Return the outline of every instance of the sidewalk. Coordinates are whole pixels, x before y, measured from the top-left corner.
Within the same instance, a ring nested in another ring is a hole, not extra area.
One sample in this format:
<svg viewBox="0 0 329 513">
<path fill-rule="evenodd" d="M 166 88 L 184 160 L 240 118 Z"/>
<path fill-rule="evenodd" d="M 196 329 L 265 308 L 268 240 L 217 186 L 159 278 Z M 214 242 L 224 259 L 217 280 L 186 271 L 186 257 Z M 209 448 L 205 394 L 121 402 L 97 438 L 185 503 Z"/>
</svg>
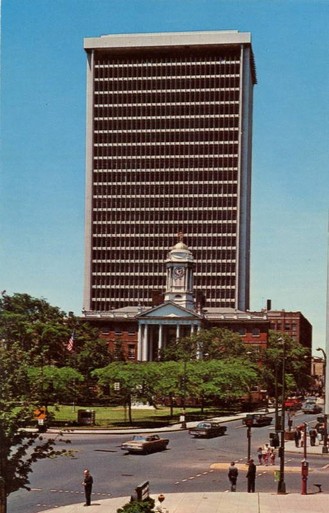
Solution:
<svg viewBox="0 0 329 513">
<path fill-rule="evenodd" d="M 244 492 L 229 493 L 223 492 L 211 492 L 207 493 L 188 493 L 166 494 L 166 498 L 164 503 L 169 513 L 297 513 L 328 513 L 328 495 L 322 493 L 318 493 L 306 495 L 294 494 L 279 495 L 268 493 L 257 493 L 251 494 Z M 116 513 L 118 508 L 120 508 L 130 500 L 128 496 L 100 501 L 94 501 L 87 511 L 90 513 L 94 512 L 101 513 Z M 73 504 L 62 507 L 49 510 L 43 513 L 86 513 L 86 508 L 81 504 Z M 157 496 L 150 495 L 154 498 Z"/>
</svg>

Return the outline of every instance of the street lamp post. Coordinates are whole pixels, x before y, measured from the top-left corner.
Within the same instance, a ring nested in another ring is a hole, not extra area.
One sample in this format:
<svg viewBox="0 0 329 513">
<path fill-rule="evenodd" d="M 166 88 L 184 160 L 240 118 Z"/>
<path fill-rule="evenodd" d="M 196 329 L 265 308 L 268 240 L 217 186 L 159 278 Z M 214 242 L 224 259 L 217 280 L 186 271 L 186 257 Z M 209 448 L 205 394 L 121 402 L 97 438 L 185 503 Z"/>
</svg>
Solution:
<svg viewBox="0 0 329 513">
<path fill-rule="evenodd" d="M 277 433 L 280 429 L 279 426 L 278 401 L 278 364 L 276 360 L 275 367 L 275 430 Z"/>
<path fill-rule="evenodd" d="M 307 491 L 308 470 L 307 451 L 307 425 L 304 421 L 303 429 L 304 449 L 304 458 L 302 461 L 301 469 L 302 479 L 302 487 L 301 492 L 302 496 L 307 494 Z"/>
<path fill-rule="evenodd" d="M 325 351 L 321 348 L 317 348 L 317 351 L 321 351 L 323 355 L 324 360 L 323 373 L 324 380 L 323 383 L 323 389 L 324 411 L 324 438 L 322 450 L 322 453 L 328 453 L 328 427 L 327 406 L 327 400 L 326 387 L 327 383 L 326 382 L 327 360 L 327 356 Z"/>
<path fill-rule="evenodd" d="M 251 430 L 252 424 L 253 422 L 251 418 L 247 418 L 246 420 L 247 432 L 247 460 L 248 464 L 250 462 L 251 454 Z"/>
<path fill-rule="evenodd" d="M 285 340 L 281 338 L 277 341 L 283 345 L 282 371 L 282 399 L 281 422 L 281 429 L 280 452 L 280 477 L 279 477 L 277 493 L 280 494 L 286 494 L 286 487 L 284 478 L 285 454 L 285 369 L 286 349 Z"/>
<path fill-rule="evenodd" d="M 187 368 L 187 361 L 185 357 L 184 362 L 183 381 L 183 409 L 181 415 L 180 422 L 181 420 L 181 427 L 182 429 L 186 429 L 187 426 L 186 421 L 186 388 Z"/>
</svg>

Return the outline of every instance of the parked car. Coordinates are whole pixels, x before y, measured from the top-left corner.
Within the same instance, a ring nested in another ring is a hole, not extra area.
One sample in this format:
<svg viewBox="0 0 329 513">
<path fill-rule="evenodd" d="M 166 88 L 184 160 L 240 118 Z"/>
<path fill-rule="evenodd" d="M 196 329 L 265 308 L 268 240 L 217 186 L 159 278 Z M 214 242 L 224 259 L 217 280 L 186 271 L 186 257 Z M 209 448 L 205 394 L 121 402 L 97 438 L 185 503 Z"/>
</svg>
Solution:
<svg viewBox="0 0 329 513">
<path fill-rule="evenodd" d="M 197 424 L 194 428 L 189 429 L 189 434 L 195 437 L 202 437 L 207 438 L 224 435 L 227 431 L 227 427 L 217 422 L 207 421 L 205 422 L 201 422 Z"/>
<path fill-rule="evenodd" d="M 316 403 L 309 402 L 304 404 L 303 403 L 302 410 L 304 414 L 317 414 L 322 412 L 322 407 L 320 406 Z"/>
<path fill-rule="evenodd" d="M 273 417 L 269 416 L 265 414 L 247 414 L 245 418 L 242 421 L 243 424 L 247 426 L 254 427 L 259 427 L 269 425 L 272 423 Z"/>
<path fill-rule="evenodd" d="M 305 403 L 310 403 L 308 402 L 315 403 L 317 402 L 317 397 L 313 396 L 308 396 L 306 397 L 305 398 L 304 404 Z"/>
<path fill-rule="evenodd" d="M 169 442 L 169 440 L 164 438 L 160 438 L 159 435 L 153 434 L 147 434 L 145 435 L 134 435 L 132 440 L 126 442 L 121 444 L 121 449 L 126 451 L 130 453 L 142 453 L 147 454 L 153 452 L 164 450 L 166 449 Z"/>
</svg>

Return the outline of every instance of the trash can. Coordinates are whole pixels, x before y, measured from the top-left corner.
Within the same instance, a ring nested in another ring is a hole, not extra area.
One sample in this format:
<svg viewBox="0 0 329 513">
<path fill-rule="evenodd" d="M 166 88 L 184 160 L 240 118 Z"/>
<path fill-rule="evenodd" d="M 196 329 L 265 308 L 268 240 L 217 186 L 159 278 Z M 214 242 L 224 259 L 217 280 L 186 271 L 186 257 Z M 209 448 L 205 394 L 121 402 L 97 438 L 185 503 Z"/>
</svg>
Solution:
<svg viewBox="0 0 329 513">
<path fill-rule="evenodd" d="M 95 411 L 93 410 L 84 410 L 80 409 L 77 413 L 78 415 L 77 420 L 79 425 L 94 425 L 95 423 Z"/>
</svg>

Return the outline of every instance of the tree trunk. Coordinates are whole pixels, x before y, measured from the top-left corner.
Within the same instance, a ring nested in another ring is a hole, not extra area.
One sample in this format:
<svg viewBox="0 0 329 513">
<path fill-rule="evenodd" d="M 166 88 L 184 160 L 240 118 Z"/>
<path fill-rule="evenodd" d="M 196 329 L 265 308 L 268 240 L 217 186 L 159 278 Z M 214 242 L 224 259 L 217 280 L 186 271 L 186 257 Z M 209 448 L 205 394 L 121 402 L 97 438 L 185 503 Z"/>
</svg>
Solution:
<svg viewBox="0 0 329 513">
<path fill-rule="evenodd" d="M 131 425 L 133 421 L 132 420 L 132 415 L 131 400 L 131 396 L 129 393 L 128 398 L 128 412 L 129 422 Z"/>
</svg>

